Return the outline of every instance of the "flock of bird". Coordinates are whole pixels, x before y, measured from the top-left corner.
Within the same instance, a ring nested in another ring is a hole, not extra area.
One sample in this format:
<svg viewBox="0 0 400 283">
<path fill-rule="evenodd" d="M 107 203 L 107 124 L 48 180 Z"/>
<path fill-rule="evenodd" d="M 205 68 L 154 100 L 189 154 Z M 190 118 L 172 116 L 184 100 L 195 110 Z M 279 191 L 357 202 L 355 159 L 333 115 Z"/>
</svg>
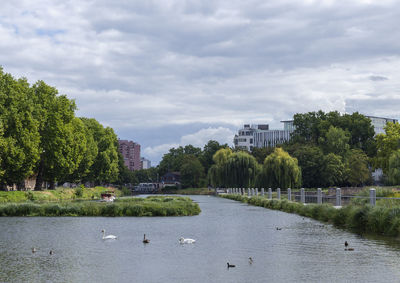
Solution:
<svg viewBox="0 0 400 283">
<path fill-rule="evenodd" d="M 179 239 L 179 243 L 182 244 L 192 244 L 196 242 L 197 241 L 193 239 L 180 237 Z M 113 235 L 105 235 L 105 229 L 101 230 L 102 235 L 103 233 L 102 239 L 105 240 L 113 240 L 117 239 L 117 236 Z M 344 244 L 345 248 L 345 251 L 354 251 L 354 248 L 349 248 L 349 244 L 346 240 Z M 146 244 L 150 243 L 150 240 L 146 238 L 146 234 L 145 233 L 143 239 L 142 243 Z M 237 266 L 228 262 L 227 263 L 227 268 L 233 268 Z M 252 257 L 249 257 L 248 260 L 249 264 L 253 264 L 253 260 Z M 32 253 L 38 252 L 37 251 L 37 250 L 34 246 L 32 249 Z M 49 255 L 53 255 L 54 254 L 53 250 L 49 250 Z M 276 230 L 282 230 L 282 228 L 280 227 L 276 227 Z"/>
</svg>

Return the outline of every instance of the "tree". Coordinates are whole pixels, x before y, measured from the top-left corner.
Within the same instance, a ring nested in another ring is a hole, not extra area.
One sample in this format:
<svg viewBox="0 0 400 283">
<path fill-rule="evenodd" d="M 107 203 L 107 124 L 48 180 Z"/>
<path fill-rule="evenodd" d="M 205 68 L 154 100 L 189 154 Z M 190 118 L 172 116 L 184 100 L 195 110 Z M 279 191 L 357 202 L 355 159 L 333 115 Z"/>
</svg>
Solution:
<svg viewBox="0 0 400 283">
<path fill-rule="evenodd" d="M 329 154 L 323 157 L 323 160 L 321 168 L 321 175 L 320 179 L 321 181 L 320 185 L 325 186 L 341 185 L 344 182 L 346 170 L 345 165 L 342 161 L 342 157 L 333 153 L 329 153 Z"/>
<path fill-rule="evenodd" d="M 189 187 L 196 188 L 200 186 L 201 179 L 204 177 L 204 168 L 198 158 L 193 155 L 186 155 L 184 158 L 182 165 L 180 169 L 181 177 L 181 183 L 183 188 L 187 188 Z"/>
<path fill-rule="evenodd" d="M 298 164 L 301 169 L 302 177 L 302 182 L 303 186 L 309 188 L 313 188 L 321 186 L 324 182 L 323 175 L 322 177 L 324 157 L 322 150 L 319 147 L 310 145 L 299 145 L 292 151 L 292 156 L 298 160 Z"/>
<path fill-rule="evenodd" d="M 400 123 L 394 123 L 388 122 L 385 127 L 385 134 L 379 134 L 376 136 L 377 144 L 377 154 L 374 160 L 374 164 L 376 168 L 382 168 L 386 175 L 389 167 L 389 159 L 392 154 L 400 148 Z"/>
<path fill-rule="evenodd" d="M 274 148 L 270 147 L 259 148 L 257 147 L 253 147 L 251 151 L 251 155 L 253 155 L 256 159 L 259 164 L 262 164 L 267 156 L 273 152 Z"/>
<path fill-rule="evenodd" d="M 400 150 L 398 150 L 393 152 L 389 159 L 388 174 L 388 179 L 390 184 L 392 185 L 396 185 L 400 184 Z"/>
<path fill-rule="evenodd" d="M 39 141 L 38 122 L 32 114 L 33 106 L 29 100 L 31 93 L 29 85 L 25 79 L 16 80 L 9 74 L 5 74 L 0 67 L 0 131 L 1 138 L 0 143 L 0 168 L 2 168 L 0 176 L 0 188 L 4 189 L 6 184 L 10 185 L 17 184 L 21 190 L 24 186 L 24 179 L 33 174 L 33 171 L 39 158 Z"/>
<path fill-rule="evenodd" d="M 82 158 L 82 151 L 85 146 L 84 144 L 77 144 L 86 142 L 81 122 L 77 121 L 74 115 L 76 107 L 75 102 L 69 99 L 64 95 L 57 96 L 58 91 L 54 88 L 47 85 L 42 81 L 38 81 L 33 87 L 32 101 L 35 105 L 34 115 L 39 122 L 40 144 L 39 148 L 41 153 L 37 171 L 38 172 L 35 189 L 40 190 L 43 182 L 46 181 L 50 183 L 50 188 L 54 189 L 56 181 L 59 181 L 67 175 L 71 174 L 77 169 Z M 79 136 L 75 137 L 76 133 Z"/>
<path fill-rule="evenodd" d="M 229 148 L 222 148 L 215 153 L 213 157 L 213 160 L 215 164 L 211 166 L 208 172 L 208 179 L 210 184 L 215 187 L 226 187 L 229 181 L 229 176 L 228 176 L 226 171 L 227 167 L 226 164 L 229 158 L 232 154 L 232 150 Z"/>
<path fill-rule="evenodd" d="M 223 148 L 227 148 L 229 146 L 226 144 L 222 145 L 218 142 L 213 140 L 210 140 L 204 147 L 202 152 L 199 158 L 205 170 L 205 172 L 208 172 L 209 168 L 214 164 L 213 157 L 213 156 L 219 149 Z"/>
<path fill-rule="evenodd" d="M 332 126 L 330 126 L 328 131 L 325 135 L 325 138 L 320 138 L 319 142 L 322 146 L 323 149 L 326 154 L 331 153 L 344 157 L 350 148 L 350 146 L 348 143 L 350 139 L 349 135 L 350 135 L 348 132 L 336 127 Z"/>
<path fill-rule="evenodd" d="M 229 155 L 227 159 L 223 164 L 221 168 L 222 170 L 221 174 L 225 174 L 225 182 L 226 186 L 231 187 L 249 187 L 254 185 L 256 177 L 259 173 L 260 167 L 256 160 L 253 156 L 248 153 L 243 151 L 238 151 L 240 152 L 235 152 Z"/>
<path fill-rule="evenodd" d="M 371 175 L 369 170 L 368 167 L 368 157 L 362 150 L 358 149 L 352 149 L 349 154 L 348 161 L 348 179 L 349 183 L 353 186 L 356 186 L 364 184 L 369 180 L 371 179 Z"/>
<path fill-rule="evenodd" d="M 297 159 L 292 157 L 286 152 L 280 148 L 275 148 L 274 152 L 267 157 L 264 162 L 261 173 L 259 174 L 257 182 L 259 186 L 275 188 L 295 188 L 301 186 L 301 171 L 298 165 Z"/>
</svg>

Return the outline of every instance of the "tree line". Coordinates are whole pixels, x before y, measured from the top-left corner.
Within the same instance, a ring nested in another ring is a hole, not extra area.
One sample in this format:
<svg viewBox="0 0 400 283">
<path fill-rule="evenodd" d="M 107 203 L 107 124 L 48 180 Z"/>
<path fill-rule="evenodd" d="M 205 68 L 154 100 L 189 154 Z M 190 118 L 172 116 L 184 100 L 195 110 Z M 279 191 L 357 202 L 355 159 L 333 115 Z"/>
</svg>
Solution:
<svg viewBox="0 0 400 283">
<path fill-rule="evenodd" d="M 10 74 L 4 73 L 0 66 L 0 189 L 4 190 L 9 186 L 16 185 L 18 189 L 24 189 L 26 179 L 34 176 L 36 180 L 35 190 L 40 190 L 45 181 L 49 184 L 50 189 L 54 188 L 57 182 L 92 182 L 99 184 L 119 181 L 120 173 L 124 168 L 120 166 L 122 158 L 119 154 L 117 137 L 112 128 L 104 127 L 95 119 L 75 117 L 75 112 L 77 108 L 74 100 L 68 99 L 66 95 L 60 95 L 57 89 L 48 85 L 42 81 L 38 81 L 31 86 L 25 78 L 15 79 Z"/>
</svg>

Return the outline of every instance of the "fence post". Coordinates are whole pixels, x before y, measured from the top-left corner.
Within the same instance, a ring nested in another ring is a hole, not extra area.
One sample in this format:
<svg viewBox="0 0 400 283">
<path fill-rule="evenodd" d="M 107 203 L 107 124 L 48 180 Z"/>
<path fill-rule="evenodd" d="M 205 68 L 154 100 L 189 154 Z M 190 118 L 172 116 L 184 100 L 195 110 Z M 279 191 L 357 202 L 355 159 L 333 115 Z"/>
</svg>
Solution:
<svg viewBox="0 0 400 283">
<path fill-rule="evenodd" d="M 281 189 L 279 188 L 277 188 L 277 197 L 280 201 L 281 197 Z"/>
<path fill-rule="evenodd" d="M 264 196 L 265 194 L 264 188 L 262 188 L 261 191 L 261 195 Z"/>
<path fill-rule="evenodd" d="M 301 188 L 300 191 L 300 199 L 301 203 L 303 203 L 304 205 L 305 201 L 305 192 L 304 188 Z"/>
<path fill-rule="evenodd" d="M 370 191 L 370 204 L 371 206 L 375 206 L 376 204 L 376 190 L 373 188 L 371 188 Z"/>
<path fill-rule="evenodd" d="M 258 188 L 254 189 L 256 190 L 256 196 L 258 196 L 259 192 L 258 193 Z"/>
<path fill-rule="evenodd" d="M 248 195 L 250 198 L 251 193 L 250 195 L 250 188 L 248 188 Z"/>
<path fill-rule="evenodd" d="M 322 190 L 323 189 L 319 188 L 317 190 L 317 202 L 318 204 L 322 204 Z"/>
<path fill-rule="evenodd" d="M 254 188 L 251 189 L 252 196 L 256 195 L 255 194 Z"/>
<path fill-rule="evenodd" d="M 287 191 L 288 196 L 288 200 L 291 201 L 291 188 L 288 188 Z"/>
<path fill-rule="evenodd" d="M 336 190 L 336 206 L 341 206 L 341 190 L 342 189 L 338 188 Z"/>
<path fill-rule="evenodd" d="M 268 188 L 268 199 L 271 200 L 272 198 L 272 189 L 270 188 Z"/>
</svg>

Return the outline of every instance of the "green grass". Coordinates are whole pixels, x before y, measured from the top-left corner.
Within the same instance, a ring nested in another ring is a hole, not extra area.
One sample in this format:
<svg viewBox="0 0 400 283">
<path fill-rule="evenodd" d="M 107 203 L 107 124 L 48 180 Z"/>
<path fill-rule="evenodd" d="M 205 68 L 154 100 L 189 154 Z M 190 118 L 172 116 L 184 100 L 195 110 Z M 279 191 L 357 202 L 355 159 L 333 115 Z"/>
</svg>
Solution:
<svg viewBox="0 0 400 283">
<path fill-rule="evenodd" d="M 173 197 L 155 196 L 157 197 L 139 198 L 128 198 L 117 200 L 113 203 L 109 203 L 92 201 L 71 201 L 52 203 L 12 203 L 0 204 L 0 216 L 107 216 L 111 217 L 122 216 L 183 216 L 198 215 L 201 211 L 199 205 L 193 202 L 190 198 L 184 197 Z"/>
<path fill-rule="evenodd" d="M 99 199 L 102 193 L 111 189 L 98 186 L 94 188 L 65 188 L 59 187 L 54 190 L 38 191 L 0 191 L 0 203 L 19 203 L 31 201 L 34 202 L 50 202 L 61 201 L 80 200 Z M 116 189 L 112 189 L 115 191 L 116 196 L 121 196 L 122 192 Z"/>
<path fill-rule="evenodd" d="M 381 235 L 396 237 L 400 236 L 400 206 L 387 207 L 383 206 L 358 205 L 352 204 L 339 209 L 334 208 L 331 204 L 310 204 L 304 205 L 300 203 L 276 199 L 270 200 L 264 197 L 253 197 L 249 198 L 245 196 L 235 195 L 221 195 L 221 197 L 227 198 L 270 209 L 279 210 L 290 213 L 294 213 L 328 223 L 331 223 L 338 227 L 348 229 L 359 233 L 363 233 Z"/>
</svg>

